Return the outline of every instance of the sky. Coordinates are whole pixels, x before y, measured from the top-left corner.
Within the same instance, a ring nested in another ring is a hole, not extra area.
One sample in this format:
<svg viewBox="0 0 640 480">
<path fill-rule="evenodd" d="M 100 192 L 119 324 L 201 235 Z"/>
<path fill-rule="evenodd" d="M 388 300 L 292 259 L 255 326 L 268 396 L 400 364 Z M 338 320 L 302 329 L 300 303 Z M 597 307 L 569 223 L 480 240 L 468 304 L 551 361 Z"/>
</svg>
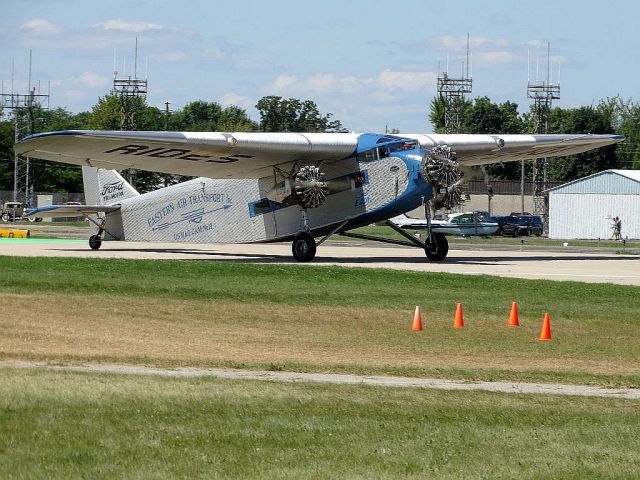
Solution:
<svg viewBox="0 0 640 480">
<path fill-rule="evenodd" d="M 381 132 L 395 128 L 405 133 L 427 133 L 433 130 L 428 120 L 429 104 L 435 95 L 437 74 L 447 70 L 450 77 L 462 77 L 468 33 L 471 53 L 469 68 L 474 84 L 470 97 L 488 96 L 493 102 L 513 101 L 521 111 L 528 110 L 527 81 L 546 80 L 560 84 L 562 97 L 553 104 L 564 109 L 595 104 L 601 99 L 618 95 L 640 101 L 640 63 L 636 54 L 640 49 L 640 1 L 552 0 L 523 1 L 515 0 L 459 0 L 452 2 L 421 0 L 326 0 L 313 2 L 282 0 L 187 0 L 179 1 L 115 0 L 0 0 L 0 76 L 3 92 L 25 94 L 34 87 L 44 94 L 50 91 L 50 108 L 61 107 L 75 113 L 88 110 L 112 88 L 114 65 L 119 79 L 134 75 L 135 42 L 138 38 L 137 78 L 148 80 L 147 104 L 164 109 L 166 101 L 175 110 L 196 99 L 243 107 L 252 119 L 260 121 L 254 104 L 265 95 L 314 100 L 322 114 L 330 113 L 348 129 L 359 132 Z M 551 43 L 551 69 L 547 73 L 547 43 Z M 32 83 L 28 82 L 30 48 L 32 52 Z"/>
</svg>

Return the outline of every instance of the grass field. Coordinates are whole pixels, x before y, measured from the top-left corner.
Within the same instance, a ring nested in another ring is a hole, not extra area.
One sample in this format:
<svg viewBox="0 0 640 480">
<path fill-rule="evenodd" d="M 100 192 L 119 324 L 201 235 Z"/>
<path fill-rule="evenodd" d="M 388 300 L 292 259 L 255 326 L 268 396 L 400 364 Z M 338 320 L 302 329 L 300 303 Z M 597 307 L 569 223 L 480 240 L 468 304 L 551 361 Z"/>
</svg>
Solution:
<svg viewBox="0 0 640 480">
<path fill-rule="evenodd" d="M 640 437 L 640 410 L 636 402 L 624 400 L 438 391 L 357 386 L 339 386 L 211 379 L 179 379 L 132 375 L 115 375 L 0 369 L 0 477 L 5 478 L 281 478 L 488 478 L 550 479 L 637 478 L 640 474 Z"/>
<path fill-rule="evenodd" d="M 0 357 L 55 361 L 108 361 L 170 366 L 230 366 L 243 368 L 440 377 L 480 380 L 499 379 L 593 384 L 612 386 L 640 386 L 640 288 L 628 286 L 524 280 L 320 266 L 228 264 L 200 261 L 154 261 L 22 258 L 0 257 L 0 289 L 6 314 L 0 320 Z M 554 339 L 550 342 L 536 342 L 545 310 L 551 314 Z M 422 305 L 427 329 L 420 334 L 410 331 L 415 305 Z M 511 301 L 519 301 L 521 328 L 509 330 L 506 326 Z M 455 303 L 463 302 L 466 326 L 461 331 L 452 328 Z"/>
<path fill-rule="evenodd" d="M 514 380 L 640 387 L 640 288 L 615 285 L 538 281 L 308 265 L 261 265 L 212 262 L 0 257 L 0 358 L 37 360 L 54 363 L 107 362 L 161 366 L 226 366 L 257 369 L 419 376 L 482 380 Z M 0 478 L 477 478 L 564 479 L 640 477 L 640 412 L 637 401 L 595 398 L 359 386 L 85 373 L 39 369 L 0 368 Z M 551 312 L 553 341 L 536 342 L 543 314 Z M 423 307 L 426 331 L 417 334 L 410 329 L 416 303 Z M 509 329 L 506 324 L 511 301 L 519 301 L 521 328 Z M 454 305 L 461 301 L 465 308 L 465 329 L 453 330 Z"/>
</svg>

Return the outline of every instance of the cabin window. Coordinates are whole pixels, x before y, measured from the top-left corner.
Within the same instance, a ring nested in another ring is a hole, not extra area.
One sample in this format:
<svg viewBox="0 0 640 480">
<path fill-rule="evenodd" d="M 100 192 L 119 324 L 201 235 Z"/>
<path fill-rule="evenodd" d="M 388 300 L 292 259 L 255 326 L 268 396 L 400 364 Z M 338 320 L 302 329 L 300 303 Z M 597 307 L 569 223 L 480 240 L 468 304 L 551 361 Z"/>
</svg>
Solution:
<svg viewBox="0 0 640 480">
<path fill-rule="evenodd" d="M 250 218 L 252 218 L 259 215 L 263 215 L 287 206 L 287 205 L 274 202 L 266 198 L 261 199 L 261 200 L 254 202 L 248 204 Z"/>
</svg>

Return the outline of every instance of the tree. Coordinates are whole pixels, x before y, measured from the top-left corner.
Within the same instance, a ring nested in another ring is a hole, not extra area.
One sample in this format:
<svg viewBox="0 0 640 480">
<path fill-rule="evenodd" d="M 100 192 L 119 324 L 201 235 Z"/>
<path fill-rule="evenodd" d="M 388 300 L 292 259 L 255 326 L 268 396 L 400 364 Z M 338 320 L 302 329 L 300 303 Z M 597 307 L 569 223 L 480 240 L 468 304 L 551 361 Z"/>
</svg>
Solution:
<svg viewBox="0 0 640 480">
<path fill-rule="evenodd" d="M 615 133 L 612 123 L 611 112 L 605 108 L 600 109 L 589 106 L 570 109 L 553 108 L 551 112 L 550 133 L 588 134 L 592 133 L 605 134 L 611 134 Z M 564 182 L 573 180 L 617 166 L 616 155 L 616 146 L 612 145 L 576 155 L 573 155 L 549 162 L 547 173 L 550 181 L 560 181 Z"/>
<path fill-rule="evenodd" d="M 245 110 L 235 106 L 229 106 L 224 108 L 216 102 L 209 102 L 198 100 L 187 104 L 183 109 L 173 114 L 170 122 L 171 129 L 187 131 L 252 131 L 257 129 L 257 124 L 248 117 Z"/>
<path fill-rule="evenodd" d="M 13 147 L 14 143 L 15 131 L 13 122 L 7 121 L 0 121 L 0 191 L 13 191 L 14 155 Z M 7 199 L 0 199 L 1 200 L 9 200 Z"/>
<path fill-rule="evenodd" d="M 624 100 L 618 96 L 604 100 L 598 104 L 597 109 L 604 111 L 611 117 L 616 133 L 626 136 L 623 143 L 616 145 L 616 152 L 618 168 L 625 168 L 640 169 L 640 104 L 634 102 L 630 99 Z"/>
<path fill-rule="evenodd" d="M 439 95 L 431 101 L 429 119 L 436 133 L 445 133 L 445 122 L 447 103 L 445 96 Z M 470 133 L 465 131 L 465 121 L 472 107 L 472 101 L 457 97 L 452 100 L 452 107 L 456 109 L 461 115 L 461 131 L 458 133 Z"/>
<path fill-rule="evenodd" d="M 266 132 L 342 132 L 346 131 L 339 120 L 331 120 L 332 114 L 321 115 L 314 101 L 308 100 L 303 101 L 293 98 L 285 99 L 278 96 L 267 96 L 260 99 L 256 105 L 261 117 L 259 129 Z"/>
</svg>

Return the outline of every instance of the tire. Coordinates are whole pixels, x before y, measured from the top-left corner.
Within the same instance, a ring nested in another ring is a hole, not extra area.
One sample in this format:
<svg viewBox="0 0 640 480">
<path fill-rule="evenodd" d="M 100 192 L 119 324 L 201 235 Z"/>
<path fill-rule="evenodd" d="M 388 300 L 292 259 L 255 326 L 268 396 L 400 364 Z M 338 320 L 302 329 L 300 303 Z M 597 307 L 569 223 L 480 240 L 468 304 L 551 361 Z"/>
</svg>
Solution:
<svg viewBox="0 0 640 480">
<path fill-rule="evenodd" d="M 448 245 L 448 241 L 445 235 L 441 233 L 432 233 L 432 241 L 425 249 L 425 253 L 427 257 L 430 261 L 443 261 L 446 257 L 448 253 L 449 246 Z"/>
<path fill-rule="evenodd" d="M 316 251 L 316 243 L 313 237 L 307 233 L 299 233 L 294 239 L 292 243 L 292 253 L 295 260 L 301 262 L 309 262 L 315 257 Z"/>
<path fill-rule="evenodd" d="M 42 222 L 43 220 L 43 218 L 41 217 L 36 217 L 35 220 L 35 222 Z"/>
<path fill-rule="evenodd" d="M 37 219 L 33 217 L 28 217 L 27 220 L 28 222 L 32 223 L 36 221 L 37 221 Z"/>
<path fill-rule="evenodd" d="M 1 218 L 2 221 L 7 222 L 8 222 L 10 217 L 9 216 L 7 213 L 3 213 L 0 218 Z"/>
<path fill-rule="evenodd" d="M 102 240 L 100 236 L 98 235 L 92 235 L 89 239 L 89 245 L 92 250 L 98 250 L 101 246 Z"/>
</svg>

